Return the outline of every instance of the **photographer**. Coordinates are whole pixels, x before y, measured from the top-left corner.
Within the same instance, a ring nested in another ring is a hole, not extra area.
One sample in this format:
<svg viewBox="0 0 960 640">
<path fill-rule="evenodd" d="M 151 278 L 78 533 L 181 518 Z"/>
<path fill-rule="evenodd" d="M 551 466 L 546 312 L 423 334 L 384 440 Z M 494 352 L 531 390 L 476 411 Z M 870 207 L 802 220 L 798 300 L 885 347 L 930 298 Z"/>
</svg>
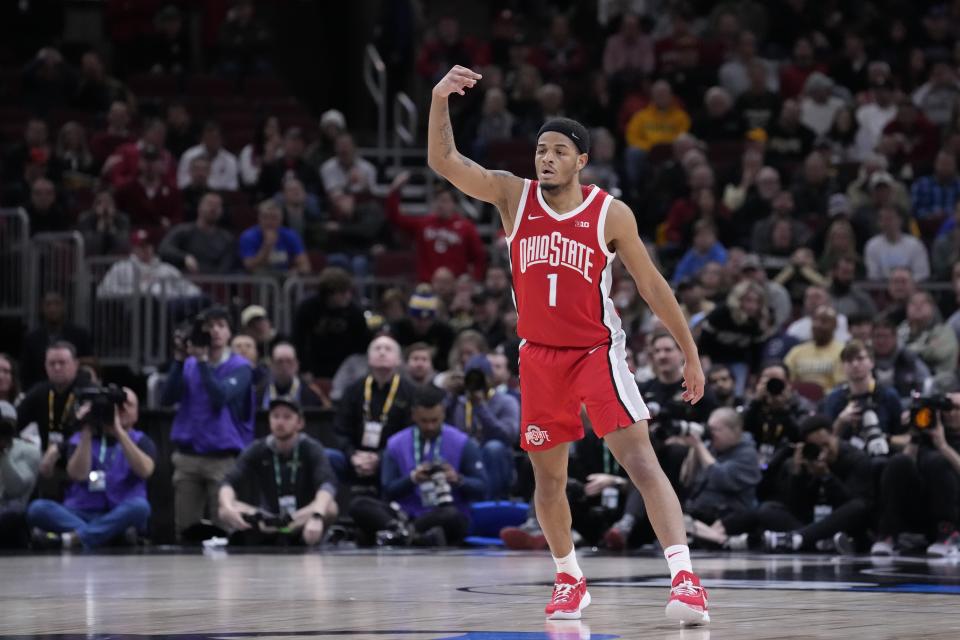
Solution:
<svg viewBox="0 0 960 640">
<path fill-rule="evenodd" d="M 702 525 L 693 529 L 697 536 L 734 550 L 743 550 L 760 541 L 767 551 L 794 551 L 832 548 L 844 552 L 852 550 L 851 534 L 860 533 L 869 525 L 873 492 L 874 476 L 869 458 L 864 453 L 838 438 L 832 431 L 831 419 L 821 415 L 811 415 L 800 424 L 801 442 L 794 445 L 791 458 L 783 465 L 777 479 L 777 500 L 765 502 L 757 509 L 733 513 L 706 527 Z"/>
<path fill-rule="evenodd" d="M 310 547 L 322 541 L 325 526 L 337 518 L 336 478 L 321 443 L 302 433 L 304 426 L 303 410 L 297 400 L 280 396 L 269 402 L 270 436 L 257 440 L 245 449 L 219 489 L 219 519 L 235 531 L 230 544 L 252 544 L 302 542 Z M 250 495 L 245 495 L 244 488 L 252 489 Z"/>
<path fill-rule="evenodd" d="M 794 551 L 815 549 L 819 541 L 832 539 L 837 551 L 848 551 L 851 547 L 849 536 L 860 532 L 869 524 L 873 494 L 874 476 L 870 460 L 864 453 L 838 438 L 832 431 L 830 419 L 815 414 L 801 424 L 802 444 L 795 445 L 793 458 L 785 465 L 781 480 L 781 496 L 784 502 L 779 509 L 773 504 L 766 504 L 766 517 L 759 520 L 764 527 L 764 546 L 769 551 Z M 780 521 L 770 516 L 774 514 L 780 515 Z"/>
<path fill-rule="evenodd" d="M 492 366 L 486 354 L 477 354 L 466 363 L 462 386 L 459 393 L 451 393 L 448 400 L 446 414 L 451 424 L 477 440 L 481 447 L 481 452 L 489 483 L 489 499 L 500 499 L 509 497 L 515 474 L 513 446 L 519 439 L 520 414 L 519 402 L 507 393 L 492 388 Z"/>
<path fill-rule="evenodd" d="M 889 386 L 878 384 L 873 375 L 874 363 L 870 350 L 861 341 L 851 340 L 841 351 L 840 357 L 847 382 L 834 390 L 823 400 L 822 411 L 833 420 L 833 432 L 846 441 L 874 456 L 886 455 L 891 445 L 902 448 L 910 440 L 900 423 L 901 405 L 897 392 Z"/>
<path fill-rule="evenodd" d="M 138 419 L 138 399 L 131 389 L 111 387 L 105 390 L 93 391 L 93 402 L 83 402 L 76 416 L 81 429 L 70 438 L 67 472 L 72 482 L 62 505 L 54 501 L 41 499 L 30 504 L 27 514 L 28 525 L 41 531 L 61 534 L 64 549 L 82 545 L 87 550 L 100 547 L 133 528 L 143 530 L 146 526 L 151 510 L 147 497 L 147 480 L 155 469 L 156 446 L 150 438 L 134 428 Z M 85 398 L 89 392 L 85 389 L 80 396 Z"/>
<path fill-rule="evenodd" d="M 803 418 L 814 412 L 814 407 L 809 401 L 795 393 L 789 382 L 789 369 L 782 363 L 774 362 L 766 365 L 762 370 L 756 385 L 754 397 L 747 405 L 743 414 L 744 431 L 752 435 L 758 450 L 760 467 L 768 472 L 768 477 L 774 477 L 777 472 L 778 466 L 789 455 L 787 451 L 792 443 L 799 441 L 799 425 Z"/>
<path fill-rule="evenodd" d="M 85 385 L 87 381 L 86 376 L 80 372 L 76 351 L 71 343 L 58 340 L 46 348 L 45 365 L 47 381 L 39 383 L 29 390 L 18 408 L 18 430 L 22 431 L 36 424 L 43 457 L 40 467 L 40 475 L 46 478 L 53 478 L 57 463 L 63 459 L 63 448 L 72 432 L 74 415 L 76 407 L 76 389 Z M 53 491 L 53 487 L 42 487 L 43 493 Z"/>
<path fill-rule="evenodd" d="M 240 451 L 252 441 L 253 435 L 255 401 L 251 367 L 248 361 L 227 349 L 231 336 L 229 318 L 225 309 L 214 307 L 195 318 L 191 335 L 185 336 L 179 332 L 174 337 L 175 361 L 168 375 L 161 400 L 164 405 L 179 404 L 172 428 L 171 439 L 176 448 L 172 460 L 175 469 L 173 479 L 175 494 L 175 524 L 178 535 L 202 519 L 206 509 L 211 517 L 215 516 L 219 487 Z"/>
<path fill-rule="evenodd" d="M 682 401 L 683 387 L 683 355 L 674 338 L 669 333 L 657 333 L 651 338 L 650 349 L 655 378 L 639 385 L 639 390 L 651 414 L 650 427 L 652 431 L 652 442 L 659 461 L 675 490 L 680 490 L 680 468 L 687 454 L 687 444 L 673 432 L 680 421 L 691 421 L 703 425 L 716 405 L 711 395 L 707 392 L 699 403 L 691 406 Z"/>
<path fill-rule="evenodd" d="M 725 516 L 754 509 L 757 505 L 756 489 L 761 480 L 761 471 L 758 463 L 757 450 L 751 434 L 745 432 L 741 415 L 731 408 L 719 408 L 712 413 L 708 422 L 710 445 L 704 443 L 700 435 L 692 434 L 685 438 L 691 448 L 682 470 L 682 480 L 687 490 L 684 511 L 697 522 L 715 522 Z"/>
<path fill-rule="evenodd" d="M 17 413 L 13 405 L 5 401 L 0 401 L 0 548 L 26 548 L 28 540 L 25 516 L 27 503 L 37 480 L 41 455 L 38 448 L 23 440 L 16 437 Z"/>
<path fill-rule="evenodd" d="M 463 432 L 444 423 L 444 393 L 437 388 L 426 386 L 418 389 L 414 397 L 412 417 L 415 424 L 390 438 L 384 453 L 382 476 L 382 490 L 384 498 L 399 503 L 399 512 L 379 500 L 367 497 L 356 498 L 350 508 L 350 514 L 366 536 L 376 536 L 378 541 L 409 542 L 439 546 L 461 543 L 468 530 L 468 502 L 485 498 L 487 483 L 479 447 Z M 407 518 L 412 519 L 412 531 L 404 524 Z"/>
<path fill-rule="evenodd" d="M 957 530 L 960 519 L 960 403 L 960 393 L 954 392 L 938 399 L 943 406 L 939 410 L 919 407 L 913 411 L 913 432 L 911 441 L 902 454 L 892 457 L 884 470 L 880 487 L 881 508 L 878 529 L 878 538 L 871 550 L 872 555 L 892 555 L 896 553 L 897 536 L 904 531 L 919 532 L 934 536 L 938 540 L 927 548 L 927 554 L 933 556 L 955 556 L 960 554 L 960 535 Z"/>
</svg>

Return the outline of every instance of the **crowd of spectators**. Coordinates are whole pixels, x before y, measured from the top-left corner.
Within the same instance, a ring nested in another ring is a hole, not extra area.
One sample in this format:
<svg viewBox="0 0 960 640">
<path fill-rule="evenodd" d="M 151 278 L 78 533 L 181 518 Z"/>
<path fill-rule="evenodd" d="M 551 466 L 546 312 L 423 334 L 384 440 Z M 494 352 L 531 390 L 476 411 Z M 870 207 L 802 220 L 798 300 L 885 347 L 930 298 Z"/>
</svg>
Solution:
<svg viewBox="0 0 960 640">
<path fill-rule="evenodd" d="M 555 14 L 540 26 L 516 11 L 496 10 L 488 36 L 463 34 L 457 17 L 445 14 L 427 29 L 414 67 L 418 81 L 429 86 L 454 63 L 482 71 L 483 82 L 451 105 L 460 146 L 489 168 L 529 167 L 530 143 L 546 117 L 572 115 L 591 127 L 595 146 L 581 180 L 598 184 L 632 205 L 644 239 L 675 289 L 708 371 L 708 395 L 694 408 L 680 402 L 683 359 L 618 264 L 612 294 L 626 330 L 638 387 L 651 410 L 654 448 L 683 503 L 689 535 L 704 546 L 777 551 L 871 549 L 880 555 L 918 546 L 936 555 L 960 553 L 960 378 L 960 31 L 956 6 L 878 1 L 830 12 L 793 0 L 769 4 L 652 2 L 638 15 L 601 1 L 598 15 Z M 405 210 L 406 171 L 387 183 L 380 168 L 361 156 L 342 112 L 323 112 L 317 137 L 266 113 L 249 141 L 228 144 L 216 117 L 199 125 L 180 101 L 149 117 L 94 51 L 71 62 L 47 46 L 23 70 L 24 99 L 33 114 L 3 158 L 3 204 L 25 207 L 34 232 L 80 229 L 89 254 L 116 257 L 96 291 L 101 299 L 156 293 L 160 282 L 177 298 L 201 298 L 191 276 L 248 272 L 280 278 L 307 274 L 322 264 L 316 288 L 290 311 L 290 336 L 274 329 L 276 309 L 215 309 L 202 316 L 209 346 L 178 336 L 161 399 L 176 410 L 172 428 L 176 533 L 186 541 L 201 520 L 226 529 L 233 544 L 306 543 L 352 538 L 361 544 L 458 544 L 468 532 L 471 501 L 530 496 L 530 477 L 519 451 L 518 324 L 501 235 L 486 239 L 447 184 L 427 194 L 428 215 Z M 62 297 L 50 293 L 18 359 L 0 355 L 2 419 L 18 424 L 8 447 L 0 431 L 0 537 L 39 544 L 62 532 L 62 544 L 93 546 L 146 524 L 142 489 L 156 447 L 136 428 L 137 398 L 129 398 L 101 439 L 77 417 L 77 390 L 89 384 L 95 351 L 88 332 L 70 321 Z M 587 438 L 572 449 L 570 495 L 578 541 L 619 549 L 652 541 L 641 498 L 587 423 Z M 262 73 L 270 34 L 257 23 L 253 2 L 240 2 L 222 32 L 224 74 Z M 158 37 L 140 69 L 182 67 L 177 10 L 157 14 Z M 408 282 L 371 287 L 372 266 L 385 251 L 411 249 L 416 263 Z M 103 119 L 94 131 L 69 121 L 52 137 L 44 114 L 67 103 Z M 508 547 L 543 548 L 533 512 L 525 524 L 501 532 Z M 335 415 L 326 446 L 304 432 L 317 409 Z M 256 412 L 267 411 L 270 436 L 254 439 Z M 941 399 L 942 406 L 925 415 L 915 395 Z M 100 469 L 108 491 L 100 496 L 91 475 Z"/>
</svg>

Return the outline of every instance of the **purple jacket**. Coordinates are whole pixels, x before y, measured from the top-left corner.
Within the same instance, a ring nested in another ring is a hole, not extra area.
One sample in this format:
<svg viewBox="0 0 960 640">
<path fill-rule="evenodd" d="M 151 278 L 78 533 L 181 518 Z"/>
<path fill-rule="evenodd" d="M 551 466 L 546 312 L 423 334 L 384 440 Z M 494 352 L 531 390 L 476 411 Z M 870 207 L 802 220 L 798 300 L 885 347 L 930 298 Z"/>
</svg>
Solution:
<svg viewBox="0 0 960 640">
<path fill-rule="evenodd" d="M 386 448 L 386 454 L 398 468 L 401 477 L 407 477 L 416 466 L 414 455 L 414 441 L 413 434 L 417 427 L 410 427 L 396 434 L 389 439 Z M 461 458 L 469 440 L 467 435 L 455 428 L 444 425 L 441 432 L 442 437 L 439 461 L 448 463 L 455 469 L 461 469 Z M 423 506 L 418 486 L 414 491 L 397 500 L 406 513 L 415 517 L 432 509 Z M 461 512 L 467 514 L 469 510 L 468 502 L 464 498 L 461 491 L 456 490 L 452 492 L 454 503 Z"/>
<path fill-rule="evenodd" d="M 67 490 L 64 504 L 67 508 L 95 512 L 107 512 L 126 500 L 147 497 L 147 482 L 135 474 L 129 465 L 121 447 L 115 440 L 108 441 L 102 464 L 100 460 L 100 452 L 103 441 L 99 438 L 93 438 L 91 445 L 91 471 L 105 470 L 106 474 L 106 491 L 92 492 L 88 490 L 88 482 L 72 482 Z M 127 433 L 133 441 L 140 446 L 141 441 L 146 437 L 142 432 L 133 429 Z M 79 431 L 70 438 L 69 443 L 72 447 L 76 447 L 80 440 L 81 435 Z M 147 455 L 155 456 L 155 449 L 151 442 L 149 447 L 141 447 Z M 150 442 L 148 437 L 145 442 Z"/>
<path fill-rule="evenodd" d="M 182 366 L 182 372 L 173 371 L 168 382 L 168 391 L 181 382 L 175 378 L 178 372 L 182 377 L 179 399 L 180 405 L 173 422 L 171 440 L 180 448 L 199 454 L 234 451 L 239 452 L 253 441 L 255 413 L 255 390 L 251 378 L 251 369 L 249 361 L 234 353 L 227 361 L 212 370 L 212 380 L 204 380 L 200 365 L 195 358 L 188 358 Z M 208 385 L 223 387 L 225 383 L 229 388 L 227 392 L 217 388 L 219 398 L 211 395 Z M 236 401 L 224 401 L 224 397 L 236 395 Z"/>
</svg>

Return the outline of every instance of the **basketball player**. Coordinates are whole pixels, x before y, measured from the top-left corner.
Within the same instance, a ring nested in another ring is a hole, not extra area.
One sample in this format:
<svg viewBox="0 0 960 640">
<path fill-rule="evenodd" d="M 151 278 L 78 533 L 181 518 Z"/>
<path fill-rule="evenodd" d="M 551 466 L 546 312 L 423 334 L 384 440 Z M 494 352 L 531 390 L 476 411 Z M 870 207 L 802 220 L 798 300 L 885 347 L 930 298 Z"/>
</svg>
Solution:
<svg viewBox="0 0 960 640">
<path fill-rule="evenodd" d="M 580 186 L 579 173 L 588 162 L 589 136 L 583 125 L 563 117 L 547 121 L 539 132 L 535 156 L 536 180 L 522 179 L 504 171 L 489 171 L 462 156 L 455 147 L 447 97 L 474 87 L 482 75 L 457 65 L 433 88 L 428 133 L 428 164 L 467 195 L 497 206 L 507 235 L 520 334 L 521 446 L 529 453 L 535 476 L 535 511 L 557 566 L 554 591 L 545 611 L 551 619 L 578 619 L 591 599 L 571 539 L 571 515 L 565 492 L 569 444 L 583 437 L 580 408 L 584 404 L 595 429 L 641 493 L 672 574 L 672 588 L 666 608 L 666 617 L 689 624 L 708 623 L 707 594 L 692 570 L 680 504 L 658 462 L 649 439 L 647 420 L 650 416 L 626 363 L 625 335 L 611 297 L 611 265 L 618 254 L 636 283 L 640 294 L 678 342 L 685 356 L 683 400 L 695 403 L 703 396 L 704 378 L 695 343 L 673 293 L 645 250 L 630 208 L 595 186 Z"/>
</svg>

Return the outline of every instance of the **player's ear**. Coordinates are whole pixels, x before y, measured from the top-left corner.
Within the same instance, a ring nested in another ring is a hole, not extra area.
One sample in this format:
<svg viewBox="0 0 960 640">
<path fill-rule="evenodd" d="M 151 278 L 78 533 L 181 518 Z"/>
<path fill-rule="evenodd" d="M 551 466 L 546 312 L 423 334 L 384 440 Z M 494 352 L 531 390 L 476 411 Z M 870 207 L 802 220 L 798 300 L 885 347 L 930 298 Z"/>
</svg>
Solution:
<svg viewBox="0 0 960 640">
<path fill-rule="evenodd" d="M 587 165 L 588 161 L 588 154 L 582 153 L 578 156 L 577 163 L 577 170 L 579 171 L 583 169 Z"/>
</svg>

